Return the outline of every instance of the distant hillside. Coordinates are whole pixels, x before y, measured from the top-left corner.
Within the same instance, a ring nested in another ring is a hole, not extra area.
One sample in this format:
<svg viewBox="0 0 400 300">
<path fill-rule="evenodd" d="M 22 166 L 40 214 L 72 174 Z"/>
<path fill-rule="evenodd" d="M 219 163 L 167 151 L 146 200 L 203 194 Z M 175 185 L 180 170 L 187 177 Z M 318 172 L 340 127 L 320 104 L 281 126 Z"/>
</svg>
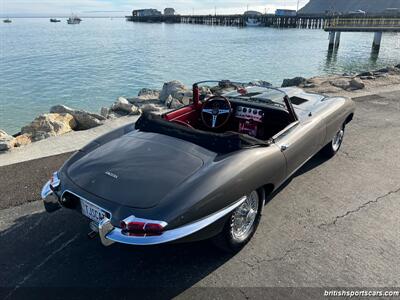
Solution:
<svg viewBox="0 0 400 300">
<path fill-rule="evenodd" d="M 379 13 L 383 12 L 387 8 L 400 8 L 400 0 L 310 0 L 310 2 L 304 6 L 300 11 L 299 9 L 299 14 L 323 14 L 328 11 L 330 12 L 343 13 L 347 13 L 350 11 L 362 10 L 368 13 Z"/>
</svg>

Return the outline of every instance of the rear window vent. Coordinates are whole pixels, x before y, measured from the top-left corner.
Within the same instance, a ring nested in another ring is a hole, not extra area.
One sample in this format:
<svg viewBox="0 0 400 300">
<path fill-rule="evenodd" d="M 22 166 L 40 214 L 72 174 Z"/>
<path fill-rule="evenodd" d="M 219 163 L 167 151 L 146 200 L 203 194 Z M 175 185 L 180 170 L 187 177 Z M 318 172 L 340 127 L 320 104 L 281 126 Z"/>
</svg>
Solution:
<svg viewBox="0 0 400 300">
<path fill-rule="evenodd" d="M 308 101 L 308 100 L 294 96 L 295 97 L 292 97 L 290 98 L 291 102 L 295 105 L 300 105 Z"/>
</svg>

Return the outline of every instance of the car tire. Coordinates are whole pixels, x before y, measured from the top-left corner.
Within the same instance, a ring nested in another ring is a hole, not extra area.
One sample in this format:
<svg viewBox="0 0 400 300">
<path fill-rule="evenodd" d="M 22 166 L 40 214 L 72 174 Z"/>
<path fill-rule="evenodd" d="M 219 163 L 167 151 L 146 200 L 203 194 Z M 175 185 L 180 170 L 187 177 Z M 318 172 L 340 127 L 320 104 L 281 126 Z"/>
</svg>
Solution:
<svg viewBox="0 0 400 300">
<path fill-rule="evenodd" d="M 264 204 L 265 194 L 263 189 L 253 191 L 247 195 L 247 200 L 240 206 L 231 213 L 223 228 L 222 232 L 213 238 L 212 241 L 219 249 L 229 253 L 235 253 L 241 250 L 250 240 L 256 231 L 261 218 L 263 208 Z M 251 224 L 240 226 L 240 225 L 245 219 L 246 223 L 251 220 Z"/>
<path fill-rule="evenodd" d="M 331 141 L 321 150 L 321 152 L 325 157 L 330 158 L 331 158 L 336 155 L 338 151 L 339 151 L 343 141 L 345 132 L 345 126 L 343 125 L 340 129 L 335 135 Z"/>
</svg>

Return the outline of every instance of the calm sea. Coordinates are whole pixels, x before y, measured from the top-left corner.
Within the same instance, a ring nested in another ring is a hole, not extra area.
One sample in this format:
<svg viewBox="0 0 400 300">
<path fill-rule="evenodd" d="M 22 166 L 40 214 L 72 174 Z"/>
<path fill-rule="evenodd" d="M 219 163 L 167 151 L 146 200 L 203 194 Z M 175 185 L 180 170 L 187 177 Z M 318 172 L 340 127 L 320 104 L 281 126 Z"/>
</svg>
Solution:
<svg viewBox="0 0 400 300">
<path fill-rule="evenodd" d="M 14 133 L 40 113 L 47 112 L 51 106 L 59 103 L 74 107 L 98 112 L 101 106 L 108 106 L 119 96 L 134 96 L 142 87 L 161 88 L 163 82 L 178 79 L 189 85 L 193 82 L 206 79 L 229 79 L 243 81 L 258 79 L 266 80 L 278 85 L 285 78 L 301 75 L 305 77 L 329 73 L 355 72 L 400 63 L 400 34 L 384 34 L 382 48 L 378 58 L 371 55 L 372 33 L 343 33 L 339 53 L 328 56 L 328 34 L 321 30 L 309 30 L 287 29 L 214 27 L 202 25 L 170 24 L 142 24 L 127 22 L 123 19 L 86 19 L 79 25 L 67 25 L 64 18 L 61 23 L 50 23 L 48 19 L 14 19 L 12 24 L 0 23 L 0 127 L 10 133 Z"/>
</svg>

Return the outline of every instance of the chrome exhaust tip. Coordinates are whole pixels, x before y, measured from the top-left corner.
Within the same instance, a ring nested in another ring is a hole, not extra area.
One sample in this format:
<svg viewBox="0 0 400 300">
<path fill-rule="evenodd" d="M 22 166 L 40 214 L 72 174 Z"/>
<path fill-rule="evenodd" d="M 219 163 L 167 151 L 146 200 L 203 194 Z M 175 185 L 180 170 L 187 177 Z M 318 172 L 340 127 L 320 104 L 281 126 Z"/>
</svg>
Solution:
<svg viewBox="0 0 400 300">
<path fill-rule="evenodd" d="M 99 233 L 99 224 L 97 222 L 93 221 L 91 221 L 89 225 L 90 228 L 93 232 L 98 233 Z"/>
<path fill-rule="evenodd" d="M 97 234 L 98 236 L 97 232 L 93 231 L 90 231 L 87 235 L 88 238 L 92 240 L 92 239 L 96 238 Z"/>
<path fill-rule="evenodd" d="M 110 240 L 106 237 L 113 229 L 114 231 L 114 228 L 111 223 L 111 222 L 108 218 L 104 218 L 98 225 L 98 230 L 101 241 L 104 246 L 109 246 L 115 242 Z"/>
</svg>

